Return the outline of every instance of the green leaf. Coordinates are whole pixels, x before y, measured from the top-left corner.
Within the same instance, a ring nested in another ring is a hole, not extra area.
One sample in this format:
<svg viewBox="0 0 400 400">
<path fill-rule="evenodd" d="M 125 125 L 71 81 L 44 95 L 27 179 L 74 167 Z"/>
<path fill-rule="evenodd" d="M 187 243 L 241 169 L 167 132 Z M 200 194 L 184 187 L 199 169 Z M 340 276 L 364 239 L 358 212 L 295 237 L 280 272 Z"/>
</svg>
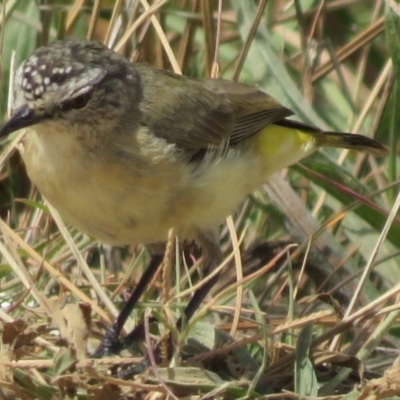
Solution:
<svg viewBox="0 0 400 400">
<path fill-rule="evenodd" d="M 400 70 L 400 16 L 399 18 L 400 7 L 393 1 L 386 1 L 385 18 L 385 24 L 386 36 L 390 54 L 392 59 L 394 70 L 398 78 Z"/>
<path fill-rule="evenodd" d="M 315 372 L 312 364 L 309 358 L 309 351 L 312 338 L 312 331 L 313 325 L 309 324 L 304 327 L 299 336 L 296 346 L 295 375 L 295 392 L 302 396 L 306 396 L 317 397 L 318 393 L 318 384 Z"/>
<path fill-rule="evenodd" d="M 16 382 L 27 391 L 29 392 L 32 397 L 31 398 L 47 400 L 51 400 L 57 394 L 58 390 L 51 386 L 44 384 L 33 376 L 30 372 L 17 368 L 16 367 L 13 371 L 15 382 Z"/>
<path fill-rule="evenodd" d="M 2 54 L 2 99 L 7 98 L 9 77 L 10 77 L 10 63 L 12 51 L 15 51 L 16 57 L 16 67 L 32 52 L 35 47 L 37 34 L 41 28 L 39 17 L 39 11 L 36 1 L 19 1 L 13 6 L 5 25 L 4 34 L 4 46 Z M 7 103 L 0 103 L 0 109 L 1 115 L 5 115 L 6 107 Z M 18 18 L 14 12 L 14 8 L 19 14 Z"/>
<path fill-rule="evenodd" d="M 21 202 L 19 203 L 25 204 L 35 209 L 38 209 L 47 213 L 49 212 L 48 207 L 47 207 L 43 204 L 39 202 L 27 199 L 16 199 L 16 201 Z"/>
<path fill-rule="evenodd" d="M 358 400 L 360 397 L 360 392 L 357 390 L 353 390 L 342 397 L 341 400 Z"/>
<path fill-rule="evenodd" d="M 222 348 L 227 345 L 234 343 L 234 339 L 229 334 L 217 329 L 212 325 L 204 323 L 197 323 L 190 332 L 185 348 L 188 353 L 193 354 L 198 354 L 205 351 Z M 232 357 L 237 361 L 240 366 L 244 367 L 242 375 L 246 375 L 249 379 L 253 378 L 259 369 L 259 365 L 250 354 L 245 346 L 243 346 L 230 352 Z"/>
<path fill-rule="evenodd" d="M 70 349 L 63 348 L 57 353 L 54 359 L 54 363 L 55 375 L 59 376 L 65 373 L 76 363 L 76 358 L 72 353 Z"/>
<path fill-rule="evenodd" d="M 389 0 L 386 2 L 385 17 L 385 25 L 387 42 L 392 61 L 395 78 L 395 82 L 392 89 L 391 106 L 390 137 L 390 142 L 391 156 L 389 160 L 389 165 L 388 172 L 389 182 L 394 182 L 397 178 L 397 168 L 396 163 L 398 128 L 400 124 L 400 118 L 398 114 L 398 109 L 400 102 L 400 30 L 400 7 L 393 1 Z M 392 199 L 393 201 L 396 195 L 394 188 L 390 193 Z"/>
<path fill-rule="evenodd" d="M 266 25 L 261 23 L 258 29 L 249 52 L 248 60 L 252 60 L 245 66 L 252 71 L 254 78 L 259 81 L 261 87 L 268 85 L 264 88 L 286 106 L 293 110 L 302 120 L 320 127 L 326 127 L 326 125 L 309 104 L 304 99 L 304 97 L 300 91 L 298 86 L 291 77 L 282 59 L 278 55 Z M 254 21 L 256 10 L 256 6 L 255 2 L 249 1 L 239 1 L 233 0 L 231 3 L 232 8 L 236 11 L 238 24 L 242 38 L 246 38 Z M 266 67 L 260 68 L 260 65 L 269 67 L 267 77 L 266 74 Z M 262 76 L 259 75 L 262 71 Z"/>
<path fill-rule="evenodd" d="M 203 368 L 193 367 L 169 367 L 167 368 L 159 368 L 157 371 L 161 378 L 168 384 L 179 388 L 190 388 L 203 391 L 212 391 L 207 394 L 206 398 L 217 398 L 217 395 L 223 393 L 229 394 L 237 398 L 246 396 L 246 390 L 240 387 L 234 382 L 223 381 L 216 373 L 207 370 Z M 147 381 L 159 383 L 158 377 L 149 376 Z"/>
<path fill-rule="evenodd" d="M 302 161 L 301 164 L 291 167 L 300 173 L 328 192 L 332 196 L 345 206 L 356 205 L 356 200 L 360 203 L 354 208 L 354 212 L 378 232 L 380 232 L 387 218 L 386 212 L 366 196 L 372 191 L 362 184 L 358 179 L 336 164 L 320 152 L 316 152 Z M 389 231 L 388 238 L 394 245 L 400 246 L 400 224 L 395 221 Z"/>
</svg>

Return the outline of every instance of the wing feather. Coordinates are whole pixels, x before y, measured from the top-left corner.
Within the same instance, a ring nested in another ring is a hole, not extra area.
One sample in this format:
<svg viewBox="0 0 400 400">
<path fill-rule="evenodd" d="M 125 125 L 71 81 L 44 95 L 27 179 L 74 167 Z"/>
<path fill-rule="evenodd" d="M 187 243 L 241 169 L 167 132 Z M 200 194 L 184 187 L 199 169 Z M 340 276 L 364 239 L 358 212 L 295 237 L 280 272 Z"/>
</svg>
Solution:
<svg viewBox="0 0 400 400">
<path fill-rule="evenodd" d="M 257 133 L 266 126 L 293 114 L 290 110 L 284 107 L 270 96 L 253 86 L 219 79 L 193 79 L 141 64 L 136 64 L 136 68 L 141 72 L 142 86 L 143 90 L 140 108 L 141 114 L 141 123 L 157 136 L 183 149 L 192 150 L 205 149 L 225 144 L 234 145 Z"/>
</svg>

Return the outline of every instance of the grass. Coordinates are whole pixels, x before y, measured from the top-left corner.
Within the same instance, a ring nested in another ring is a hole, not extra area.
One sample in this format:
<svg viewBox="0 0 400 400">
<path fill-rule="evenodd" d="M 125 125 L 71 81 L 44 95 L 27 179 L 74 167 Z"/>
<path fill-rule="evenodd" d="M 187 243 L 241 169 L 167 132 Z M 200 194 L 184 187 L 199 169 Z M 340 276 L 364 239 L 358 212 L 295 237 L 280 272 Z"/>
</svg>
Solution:
<svg viewBox="0 0 400 400">
<path fill-rule="evenodd" d="M 155 315 L 160 322 L 146 327 L 147 343 L 172 330 L 177 350 L 170 367 L 154 365 L 133 380 L 117 380 L 115 372 L 142 360 L 142 344 L 131 354 L 97 360 L 89 359 L 87 350 L 93 350 L 145 268 L 148 258 L 141 246 L 117 249 L 102 246 L 63 222 L 30 184 L 16 149 L 18 138 L 5 142 L 0 153 L 1 181 L 0 302 L 1 339 L 0 356 L 0 391 L 2 398 L 40 399 L 171 398 L 193 399 L 286 398 L 386 398 L 400 395 L 399 367 L 396 363 L 399 341 L 400 224 L 398 219 L 397 170 L 398 85 L 400 44 L 399 6 L 393 1 L 281 1 L 194 1 L 176 0 L 156 2 L 134 1 L 129 7 L 125 1 L 56 1 L 41 2 L 9 0 L 2 3 L 1 42 L 2 65 L 0 113 L 6 120 L 10 73 L 35 48 L 51 40 L 66 37 L 86 37 L 102 41 L 134 61 L 143 61 L 194 77 L 216 76 L 256 84 L 297 113 L 299 120 L 332 130 L 361 132 L 390 146 L 391 154 L 386 160 L 332 149 L 323 150 L 274 177 L 248 199 L 221 231 L 221 244 L 226 257 L 220 282 L 182 333 L 177 333 L 173 325 L 200 279 L 195 271 L 199 261 L 197 251 L 184 262 L 174 262 L 175 244 L 171 239 L 168 261 L 147 290 L 128 325 L 133 328 L 136 320 Z M 179 350 L 192 356 L 182 361 Z"/>
</svg>

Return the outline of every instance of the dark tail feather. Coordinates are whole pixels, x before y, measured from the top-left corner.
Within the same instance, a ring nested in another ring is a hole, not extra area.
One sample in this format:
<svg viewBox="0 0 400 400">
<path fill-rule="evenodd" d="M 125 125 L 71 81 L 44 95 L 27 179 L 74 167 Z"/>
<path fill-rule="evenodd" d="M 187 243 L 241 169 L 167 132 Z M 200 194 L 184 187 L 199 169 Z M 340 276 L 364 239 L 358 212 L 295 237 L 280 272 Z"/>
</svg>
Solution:
<svg viewBox="0 0 400 400">
<path fill-rule="evenodd" d="M 324 132 L 319 129 L 297 121 L 285 119 L 275 122 L 275 124 L 291 128 L 310 133 L 315 138 L 316 146 L 328 146 L 348 149 L 357 151 L 366 152 L 378 157 L 382 157 L 389 154 L 388 148 L 377 141 L 361 135 L 357 134 L 330 132 Z"/>
<path fill-rule="evenodd" d="M 321 132 L 314 134 L 315 136 L 317 146 L 329 146 L 348 149 L 368 153 L 378 157 L 382 157 L 389 154 L 388 148 L 377 141 L 361 135 L 357 134 L 342 133 L 330 132 Z"/>
</svg>

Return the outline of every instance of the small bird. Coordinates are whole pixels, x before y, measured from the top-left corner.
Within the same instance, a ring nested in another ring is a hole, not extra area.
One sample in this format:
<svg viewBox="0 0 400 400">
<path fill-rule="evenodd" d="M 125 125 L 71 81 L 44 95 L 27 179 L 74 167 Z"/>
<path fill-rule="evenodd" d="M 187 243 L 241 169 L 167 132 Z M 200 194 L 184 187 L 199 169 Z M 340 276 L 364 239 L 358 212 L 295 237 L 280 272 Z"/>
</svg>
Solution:
<svg viewBox="0 0 400 400">
<path fill-rule="evenodd" d="M 207 274 L 220 263 L 222 257 L 217 238 L 217 229 L 227 216 L 251 193 L 274 173 L 300 160 L 323 145 L 368 152 L 377 156 L 387 155 L 387 148 L 376 141 L 360 135 L 328 132 L 287 119 L 293 112 L 265 93 L 250 85 L 219 79 L 194 79 L 156 68 L 146 64 L 132 63 L 103 45 L 88 40 L 65 40 L 53 42 L 34 51 L 17 70 L 14 82 L 12 117 L 0 130 L 0 138 L 22 128 L 28 128 L 22 142 L 22 155 L 30 179 L 67 222 L 103 242 L 114 245 L 146 244 L 154 258 L 130 301 L 131 309 L 157 269 L 162 253 L 160 243 L 166 242 L 168 230 L 172 227 L 182 240 L 195 240 L 203 250 L 203 273 Z M 217 279 L 213 279 L 189 303 L 185 316 L 190 317 Z M 113 328 L 113 336 L 118 336 L 130 307 Z"/>
</svg>

